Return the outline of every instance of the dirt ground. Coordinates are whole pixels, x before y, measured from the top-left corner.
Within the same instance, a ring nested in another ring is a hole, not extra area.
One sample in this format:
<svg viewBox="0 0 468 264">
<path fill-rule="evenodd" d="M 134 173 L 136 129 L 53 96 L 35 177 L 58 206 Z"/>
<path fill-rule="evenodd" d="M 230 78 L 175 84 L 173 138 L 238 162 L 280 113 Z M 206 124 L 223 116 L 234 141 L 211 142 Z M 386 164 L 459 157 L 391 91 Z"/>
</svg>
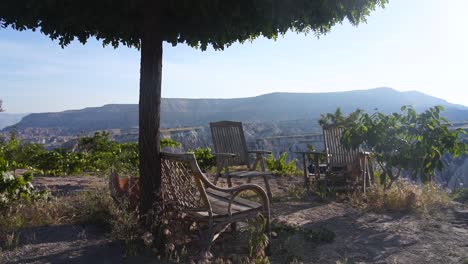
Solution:
<svg viewBox="0 0 468 264">
<path fill-rule="evenodd" d="M 272 250 L 270 259 L 272 263 L 284 263 L 288 259 L 285 255 L 297 256 L 296 260 L 300 263 L 446 263 L 468 263 L 468 210 L 460 205 L 456 210 L 447 210 L 434 217 L 422 217 L 417 215 L 364 213 L 346 204 L 331 201 L 325 202 L 313 197 L 304 201 L 278 201 L 272 204 L 272 215 L 274 225 L 294 225 L 304 230 L 323 229 L 332 231 L 335 235 L 333 242 L 315 243 L 296 235 L 289 237 L 287 241 L 280 235 L 271 240 Z M 148 257 L 125 257 L 123 244 L 111 240 L 108 233 L 96 226 L 61 225 L 59 226 L 44 226 L 21 231 L 21 244 L 15 250 L 0 252 L 0 263 L 159 263 L 156 259 Z M 106 185 L 106 180 L 98 177 L 83 176 L 85 177 L 35 177 L 33 184 L 40 189 L 47 187 L 55 195 L 69 195 L 84 189 Z M 284 193 L 292 187 L 302 184 L 299 177 L 291 177 L 271 181 L 274 193 Z M 229 247 L 229 234 L 226 238 L 220 239 L 215 248 Z M 280 245 L 286 244 L 287 250 L 280 250 Z"/>
</svg>

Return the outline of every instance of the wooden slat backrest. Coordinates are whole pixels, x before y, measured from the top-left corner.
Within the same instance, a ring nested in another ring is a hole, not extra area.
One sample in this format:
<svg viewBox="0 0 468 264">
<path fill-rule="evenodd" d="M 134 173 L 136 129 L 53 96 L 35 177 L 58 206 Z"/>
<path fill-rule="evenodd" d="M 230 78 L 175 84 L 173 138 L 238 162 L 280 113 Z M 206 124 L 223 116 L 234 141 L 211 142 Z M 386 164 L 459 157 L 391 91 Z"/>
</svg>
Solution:
<svg viewBox="0 0 468 264">
<path fill-rule="evenodd" d="M 161 152 L 161 165 L 162 186 L 161 186 L 163 197 L 165 204 L 171 206 L 172 209 L 181 210 L 199 208 L 208 208 L 209 204 L 203 182 L 201 178 L 202 174 L 197 165 L 196 160 L 193 154 L 174 154 L 163 152 Z"/>
<path fill-rule="evenodd" d="M 323 131 L 325 147 L 327 155 L 327 159 L 329 166 L 334 167 L 345 166 L 345 165 L 354 163 L 358 159 L 359 153 L 359 149 L 353 149 L 347 150 L 341 142 L 341 138 L 344 130 L 344 128 L 339 126 L 330 126 L 324 126 Z"/>
<path fill-rule="evenodd" d="M 236 154 L 235 158 L 230 159 L 230 165 L 245 165 L 249 166 L 249 159 L 247 147 L 242 124 L 241 122 L 227 121 L 222 121 L 218 122 L 214 122 L 210 123 L 211 132 L 214 149 L 215 153 L 227 153 Z"/>
</svg>

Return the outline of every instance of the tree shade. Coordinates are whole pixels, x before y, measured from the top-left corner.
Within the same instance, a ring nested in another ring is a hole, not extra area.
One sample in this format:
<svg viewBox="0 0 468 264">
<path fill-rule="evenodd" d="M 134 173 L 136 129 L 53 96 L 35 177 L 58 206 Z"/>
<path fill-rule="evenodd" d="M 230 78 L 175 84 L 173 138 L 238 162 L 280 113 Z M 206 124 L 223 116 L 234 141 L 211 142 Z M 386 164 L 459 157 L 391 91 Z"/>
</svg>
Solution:
<svg viewBox="0 0 468 264">
<path fill-rule="evenodd" d="M 383 7 L 389 0 L 1 0 L 0 5 L 0 26 L 4 28 L 10 27 L 17 30 L 37 30 L 58 42 L 63 47 L 76 39 L 85 44 L 89 38 L 95 37 L 105 45 L 117 46 L 122 45 L 141 49 L 141 57 L 139 117 L 140 127 L 139 137 L 140 157 L 140 180 L 142 193 L 140 213 L 145 214 L 154 203 L 161 184 L 160 179 L 159 144 L 159 128 L 162 70 L 162 42 L 166 41 L 173 44 L 184 43 L 192 47 L 198 47 L 204 50 L 210 45 L 215 49 L 223 49 L 237 41 L 241 42 L 261 36 L 274 39 L 290 30 L 294 31 L 319 35 L 327 32 L 335 25 L 347 19 L 354 26 L 364 21 L 371 11 L 378 7 Z"/>
</svg>

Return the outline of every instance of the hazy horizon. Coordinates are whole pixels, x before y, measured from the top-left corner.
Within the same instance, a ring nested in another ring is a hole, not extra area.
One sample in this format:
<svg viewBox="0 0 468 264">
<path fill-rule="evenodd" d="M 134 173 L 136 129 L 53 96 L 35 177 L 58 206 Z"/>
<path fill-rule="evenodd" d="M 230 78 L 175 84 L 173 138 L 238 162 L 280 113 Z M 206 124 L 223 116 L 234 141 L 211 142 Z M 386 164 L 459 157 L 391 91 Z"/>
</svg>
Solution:
<svg viewBox="0 0 468 264">
<path fill-rule="evenodd" d="M 168 99 L 181 99 L 198 100 L 196 99 L 218 100 L 241 99 L 257 97 L 272 94 L 313 94 L 336 93 L 342 93 L 358 91 L 368 91 L 382 89 L 389 89 L 393 90 L 397 92 L 408 93 L 414 92 L 422 94 L 427 96 L 431 96 L 424 93 L 417 91 L 413 90 L 407 91 L 399 91 L 391 87 L 377 87 L 373 88 L 363 89 L 358 89 L 346 91 L 341 91 L 319 92 L 273 92 L 243 97 L 221 98 L 194 98 L 172 97 L 161 97 Z M 108 105 L 133 105 L 138 104 L 138 102 L 134 103 L 124 103 L 114 102 L 112 103 L 108 103 L 100 105 L 93 105 L 85 106 L 81 108 L 72 108 L 56 111 L 34 112 L 10 112 L 6 111 L 4 112 L 0 112 L 0 115 L 5 114 L 20 115 L 36 113 L 58 112 L 67 111 L 81 110 L 87 108 L 95 108 L 102 107 Z M 434 97 L 435 98 L 443 100 L 448 103 L 457 106 L 468 108 L 468 105 L 458 104 L 454 104 L 443 99 L 442 98 Z"/>
</svg>

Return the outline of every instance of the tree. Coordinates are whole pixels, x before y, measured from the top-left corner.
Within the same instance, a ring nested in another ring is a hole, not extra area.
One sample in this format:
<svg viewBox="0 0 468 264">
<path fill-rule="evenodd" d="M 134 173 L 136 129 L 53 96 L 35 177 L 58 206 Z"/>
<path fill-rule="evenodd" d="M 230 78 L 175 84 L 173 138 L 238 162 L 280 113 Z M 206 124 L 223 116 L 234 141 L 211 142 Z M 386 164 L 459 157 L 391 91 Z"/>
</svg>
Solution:
<svg viewBox="0 0 468 264">
<path fill-rule="evenodd" d="M 3 112 L 4 111 L 2 107 L 3 103 L 2 99 L 1 101 L 0 99 L 0 112 Z"/>
<path fill-rule="evenodd" d="M 356 123 L 364 112 L 362 109 L 358 109 L 346 116 L 342 114 L 341 108 L 338 107 L 334 113 L 321 114 L 321 117 L 318 122 L 320 126 L 334 125 L 347 127 L 345 126 L 350 126 Z"/>
<path fill-rule="evenodd" d="M 1 0 L 0 5 L 0 24 L 3 28 L 8 27 L 18 30 L 37 30 L 55 40 L 63 47 L 76 39 L 84 44 L 91 36 L 103 41 L 104 45 L 137 47 L 141 51 L 139 122 L 140 181 L 142 190 L 140 211 L 143 215 L 152 207 L 155 198 L 153 194 L 159 192 L 161 184 L 160 143 L 160 107 L 161 93 L 163 40 L 175 45 L 182 43 L 204 50 L 210 45 L 217 50 L 221 50 L 237 41 L 242 42 L 261 36 L 274 39 L 290 30 L 307 33 L 313 32 L 317 35 L 326 33 L 336 24 L 348 19 L 354 26 L 364 21 L 373 9 L 379 6 L 383 7 L 389 0 L 298 0 L 292 1 L 264 0 L 229 0 L 225 1 L 211 0 L 194 1 L 180 0 L 80 0 L 52 0 L 48 1 L 30 0 Z"/>
<path fill-rule="evenodd" d="M 448 121 L 439 115 L 444 108 L 438 105 L 418 114 L 411 106 L 405 106 L 401 108 L 402 113 L 395 113 L 387 115 L 377 112 L 371 115 L 364 113 L 354 125 L 349 127 L 344 131 L 342 141 L 347 147 L 354 148 L 363 145 L 371 150 L 377 163 L 382 170 L 381 181 L 386 189 L 390 188 L 403 172 L 409 173 L 413 179 L 418 179 L 423 182 L 432 181 L 436 170 L 441 170 L 444 165 L 442 159 L 443 154 L 450 153 L 456 157 L 467 152 L 468 147 L 459 136 L 465 133 L 462 129 L 450 130 L 447 125 Z"/>
</svg>

